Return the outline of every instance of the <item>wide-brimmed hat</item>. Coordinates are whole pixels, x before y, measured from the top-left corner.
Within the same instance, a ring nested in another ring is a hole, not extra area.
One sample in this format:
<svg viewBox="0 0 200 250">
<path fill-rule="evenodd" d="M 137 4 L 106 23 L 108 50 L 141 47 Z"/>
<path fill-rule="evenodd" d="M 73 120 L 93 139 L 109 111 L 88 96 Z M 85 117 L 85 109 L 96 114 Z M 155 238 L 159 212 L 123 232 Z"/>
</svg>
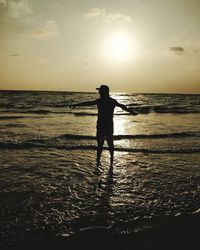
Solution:
<svg viewBox="0 0 200 250">
<path fill-rule="evenodd" d="M 109 87 L 106 85 L 101 85 L 99 88 L 95 88 L 98 90 L 104 92 L 109 92 Z"/>
</svg>

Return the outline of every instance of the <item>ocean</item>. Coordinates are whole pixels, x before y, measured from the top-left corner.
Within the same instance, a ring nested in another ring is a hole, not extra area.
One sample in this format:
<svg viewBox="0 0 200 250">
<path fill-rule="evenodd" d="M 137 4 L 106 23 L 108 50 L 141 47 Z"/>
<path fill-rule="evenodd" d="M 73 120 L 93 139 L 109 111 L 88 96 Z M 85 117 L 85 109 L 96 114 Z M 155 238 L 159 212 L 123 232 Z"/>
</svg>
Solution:
<svg viewBox="0 0 200 250">
<path fill-rule="evenodd" d="M 0 91 L 0 215 L 1 219 L 0 228 L 0 242 L 1 246 L 13 245 L 17 242 L 41 239 L 51 237 L 69 237 L 84 231 L 107 231 L 119 235 L 141 232 L 178 218 L 199 214 L 200 210 L 200 95 L 111 93 L 111 97 L 133 109 L 138 115 L 132 115 L 118 108 L 114 111 L 114 136 L 115 152 L 113 170 L 109 165 L 109 155 L 106 142 L 102 157 L 101 165 L 97 168 L 96 161 L 96 128 L 97 110 L 95 106 L 72 109 L 67 105 L 97 99 L 98 93 L 56 92 L 18 91 Z"/>
</svg>

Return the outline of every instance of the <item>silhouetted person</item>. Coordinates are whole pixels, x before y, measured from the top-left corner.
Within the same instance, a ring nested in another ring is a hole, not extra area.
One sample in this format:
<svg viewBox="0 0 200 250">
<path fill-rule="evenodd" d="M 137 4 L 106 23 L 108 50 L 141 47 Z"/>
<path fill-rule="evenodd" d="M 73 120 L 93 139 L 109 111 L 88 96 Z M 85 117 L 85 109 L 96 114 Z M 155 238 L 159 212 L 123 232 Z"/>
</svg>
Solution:
<svg viewBox="0 0 200 250">
<path fill-rule="evenodd" d="M 124 105 L 119 103 L 114 99 L 110 97 L 109 92 L 109 87 L 106 85 L 101 85 L 100 88 L 95 88 L 99 91 L 100 97 L 101 98 L 92 101 L 84 102 L 72 105 L 70 105 L 70 107 L 74 108 L 78 106 L 86 106 L 97 105 L 98 111 L 97 130 L 97 164 L 101 163 L 100 162 L 101 155 L 105 138 L 107 142 L 109 147 L 110 157 L 110 162 L 112 167 L 113 161 L 114 152 L 113 135 L 113 117 L 114 109 L 115 107 L 119 107 L 126 111 L 130 112 L 130 113 L 134 114 L 131 109 L 128 108 Z"/>
</svg>

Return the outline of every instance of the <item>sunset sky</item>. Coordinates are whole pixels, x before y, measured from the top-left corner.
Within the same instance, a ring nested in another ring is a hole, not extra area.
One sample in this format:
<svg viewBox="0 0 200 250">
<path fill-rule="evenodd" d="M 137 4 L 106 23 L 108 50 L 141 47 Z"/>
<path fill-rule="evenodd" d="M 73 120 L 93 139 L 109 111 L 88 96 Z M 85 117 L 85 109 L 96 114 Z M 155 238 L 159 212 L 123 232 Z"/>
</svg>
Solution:
<svg viewBox="0 0 200 250">
<path fill-rule="evenodd" d="M 200 93 L 200 0 L 194 0 L 92 0 L 0 0 L 0 89 L 17 90 L 45 90 L 78 91 L 95 91 L 96 86 L 102 83 L 107 83 L 112 91 L 123 92 L 143 92 Z"/>
</svg>

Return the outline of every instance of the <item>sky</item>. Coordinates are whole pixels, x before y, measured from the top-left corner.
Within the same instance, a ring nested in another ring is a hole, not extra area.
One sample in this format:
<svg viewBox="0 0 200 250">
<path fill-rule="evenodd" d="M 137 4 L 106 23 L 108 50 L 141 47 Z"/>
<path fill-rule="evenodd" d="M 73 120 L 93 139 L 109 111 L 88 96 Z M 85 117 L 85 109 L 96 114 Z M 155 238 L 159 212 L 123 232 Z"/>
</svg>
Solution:
<svg viewBox="0 0 200 250">
<path fill-rule="evenodd" d="M 92 0 L 0 0 L 0 90 L 45 90 L 68 91 L 95 91 L 95 88 L 101 84 L 109 84 L 111 91 L 139 93 L 200 93 L 200 0 Z"/>
</svg>

